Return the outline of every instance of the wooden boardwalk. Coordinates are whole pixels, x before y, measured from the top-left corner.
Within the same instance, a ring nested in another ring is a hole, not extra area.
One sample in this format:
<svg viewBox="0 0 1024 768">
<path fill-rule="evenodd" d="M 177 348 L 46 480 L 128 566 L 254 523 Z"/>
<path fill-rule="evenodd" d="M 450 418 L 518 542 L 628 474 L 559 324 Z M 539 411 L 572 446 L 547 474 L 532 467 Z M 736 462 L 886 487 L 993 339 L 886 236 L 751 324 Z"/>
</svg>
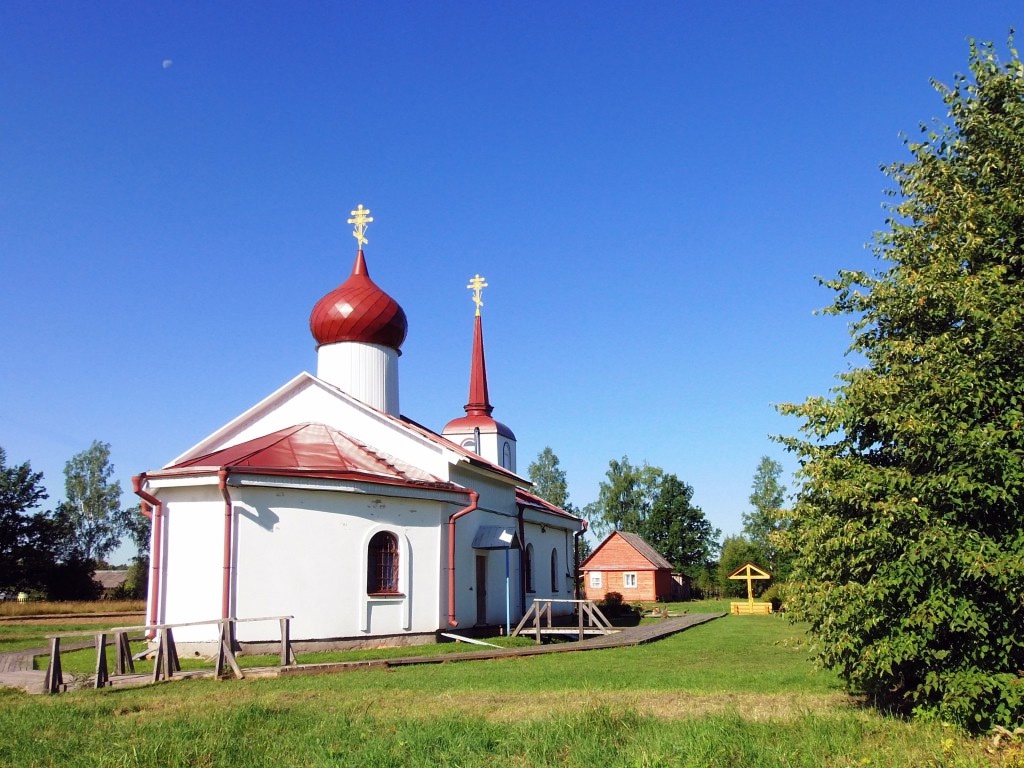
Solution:
<svg viewBox="0 0 1024 768">
<path fill-rule="evenodd" d="M 301 674 L 325 674 L 369 668 L 386 668 L 427 664 L 438 664 L 557 653 L 579 652 L 609 648 L 633 646 L 652 642 L 724 616 L 724 613 L 701 613 L 666 619 L 583 640 L 510 648 L 489 648 L 476 651 L 343 662 L 250 668 L 243 669 L 245 677 L 262 678 Z M 0 655 L 0 686 L 18 687 L 31 693 L 43 693 L 45 672 L 31 670 L 32 656 L 48 655 L 49 649 L 39 648 Z M 137 686 L 152 684 L 152 674 L 112 676 L 111 683 L 114 687 Z M 177 672 L 172 679 L 213 678 L 213 669 Z M 93 647 L 93 643 L 81 643 L 82 647 Z"/>
<path fill-rule="evenodd" d="M 367 660 L 352 662 L 331 662 L 320 664 L 301 664 L 288 667 L 276 667 L 265 670 L 279 676 L 298 674 L 321 674 L 378 667 L 384 668 L 425 664 L 438 664 L 557 653 L 578 652 L 609 648 L 633 646 L 655 641 L 698 625 L 703 624 L 726 615 L 721 613 L 687 614 L 687 615 L 629 628 L 625 628 L 616 633 L 588 638 L 584 640 L 511 648 L 497 648 L 459 653 Z"/>
</svg>

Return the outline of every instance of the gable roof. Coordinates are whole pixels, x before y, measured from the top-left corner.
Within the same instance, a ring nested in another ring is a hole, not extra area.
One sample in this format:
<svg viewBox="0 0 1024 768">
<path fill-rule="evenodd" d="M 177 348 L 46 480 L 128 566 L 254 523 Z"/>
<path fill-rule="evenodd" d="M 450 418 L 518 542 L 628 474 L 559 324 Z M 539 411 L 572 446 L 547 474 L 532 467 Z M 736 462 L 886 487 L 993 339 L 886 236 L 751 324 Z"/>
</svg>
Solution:
<svg viewBox="0 0 1024 768">
<path fill-rule="evenodd" d="M 104 590 L 110 590 L 115 589 L 123 585 L 127 580 L 128 574 L 128 570 L 96 570 L 93 574 L 93 581 L 99 583 Z"/>
<path fill-rule="evenodd" d="M 181 462 L 148 475 L 154 477 L 227 469 L 233 472 L 283 476 L 304 476 L 337 479 L 361 480 L 400 485 L 438 488 L 463 491 L 460 487 L 445 481 L 383 452 L 375 450 L 339 430 L 323 424 L 307 423 L 290 427 Z"/>
<path fill-rule="evenodd" d="M 588 558 L 579 565 L 582 571 L 614 537 L 620 537 L 639 554 L 657 569 L 667 569 L 671 571 L 673 567 L 669 561 L 640 536 L 634 533 L 621 531 L 614 531 L 598 545 Z"/>
<path fill-rule="evenodd" d="M 284 406 L 304 391 L 314 388 L 348 407 L 356 409 L 365 417 L 405 435 L 421 445 L 445 455 L 451 463 L 464 462 L 507 483 L 517 485 L 531 485 L 528 480 L 485 459 L 404 416 L 396 417 L 368 406 L 335 386 L 306 372 L 302 372 L 241 414 L 222 426 L 166 465 L 162 470 L 168 470 L 192 460 L 213 454 L 215 448 L 245 432 L 268 414 Z"/>
<path fill-rule="evenodd" d="M 755 564 L 751 561 L 748 561 L 728 574 L 727 578 L 736 580 L 757 579 L 768 579 L 772 578 L 770 573 Z"/>
</svg>

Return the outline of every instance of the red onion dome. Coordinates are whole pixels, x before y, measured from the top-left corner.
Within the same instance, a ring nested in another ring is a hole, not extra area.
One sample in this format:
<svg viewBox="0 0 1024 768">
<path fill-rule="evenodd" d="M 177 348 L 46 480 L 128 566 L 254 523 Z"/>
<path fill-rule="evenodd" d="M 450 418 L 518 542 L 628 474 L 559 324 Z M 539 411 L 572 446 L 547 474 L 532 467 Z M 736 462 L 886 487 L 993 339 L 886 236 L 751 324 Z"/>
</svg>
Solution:
<svg viewBox="0 0 1024 768">
<path fill-rule="evenodd" d="M 399 350 L 406 337 L 408 328 L 407 318 L 401 306 L 370 279 L 362 250 L 359 250 L 350 276 L 345 282 L 319 300 L 313 309 L 310 318 L 310 329 L 318 345 L 347 341 L 375 344 Z"/>
</svg>

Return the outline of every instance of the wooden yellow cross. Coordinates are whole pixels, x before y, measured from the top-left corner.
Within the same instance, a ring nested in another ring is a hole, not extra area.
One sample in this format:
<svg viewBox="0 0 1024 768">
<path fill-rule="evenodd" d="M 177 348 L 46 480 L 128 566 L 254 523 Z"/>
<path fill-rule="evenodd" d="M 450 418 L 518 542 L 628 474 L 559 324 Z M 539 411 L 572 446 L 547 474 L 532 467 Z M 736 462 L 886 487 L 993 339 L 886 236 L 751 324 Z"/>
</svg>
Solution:
<svg viewBox="0 0 1024 768">
<path fill-rule="evenodd" d="M 747 590 L 748 602 L 752 610 L 753 602 L 753 597 L 752 584 L 753 580 L 762 580 L 771 578 L 771 574 L 751 562 L 747 562 L 729 574 L 728 578 L 732 580 L 746 580 L 747 584 Z"/>
</svg>

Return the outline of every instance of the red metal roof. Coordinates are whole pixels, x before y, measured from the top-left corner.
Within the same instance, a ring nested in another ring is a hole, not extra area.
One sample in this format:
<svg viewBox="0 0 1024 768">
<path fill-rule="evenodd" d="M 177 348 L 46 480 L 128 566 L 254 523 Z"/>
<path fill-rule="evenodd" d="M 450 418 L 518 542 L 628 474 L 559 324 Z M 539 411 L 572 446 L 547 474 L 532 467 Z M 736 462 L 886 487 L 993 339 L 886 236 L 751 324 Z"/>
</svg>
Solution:
<svg viewBox="0 0 1024 768">
<path fill-rule="evenodd" d="M 399 350 L 406 337 L 409 326 L 404 311 L 396 301 L 374 283 L 369 276 L 363 252 L 359 249 L 351 274 L 345 282 L 319 300 L 313 309 L 310 318 L 310 330 L 319 345 L 348 341 L 377 344 Z"/>
<path fill-rule="evenodd" d="M 555 515 L 577 521 L 582 521 L 582 519 L 571 514 L 542 498 L 521 488 L 516 487 L 516 500 L 519 505 L 523 507 L 530 507 L 536 509 Z"/>
<path fill-rule="evenodd" d="M 166 473 L 177 474 L 186 469 L 220 469 L 257 474 L 314 476 L 420 486 L 425 485 L 459 491 L 464 489 L 371 448 L 336 429 L 322 424 L 308 423 L 294 426 L 182 462 L 150 475 L 157 476 Z"/>
</svg>

